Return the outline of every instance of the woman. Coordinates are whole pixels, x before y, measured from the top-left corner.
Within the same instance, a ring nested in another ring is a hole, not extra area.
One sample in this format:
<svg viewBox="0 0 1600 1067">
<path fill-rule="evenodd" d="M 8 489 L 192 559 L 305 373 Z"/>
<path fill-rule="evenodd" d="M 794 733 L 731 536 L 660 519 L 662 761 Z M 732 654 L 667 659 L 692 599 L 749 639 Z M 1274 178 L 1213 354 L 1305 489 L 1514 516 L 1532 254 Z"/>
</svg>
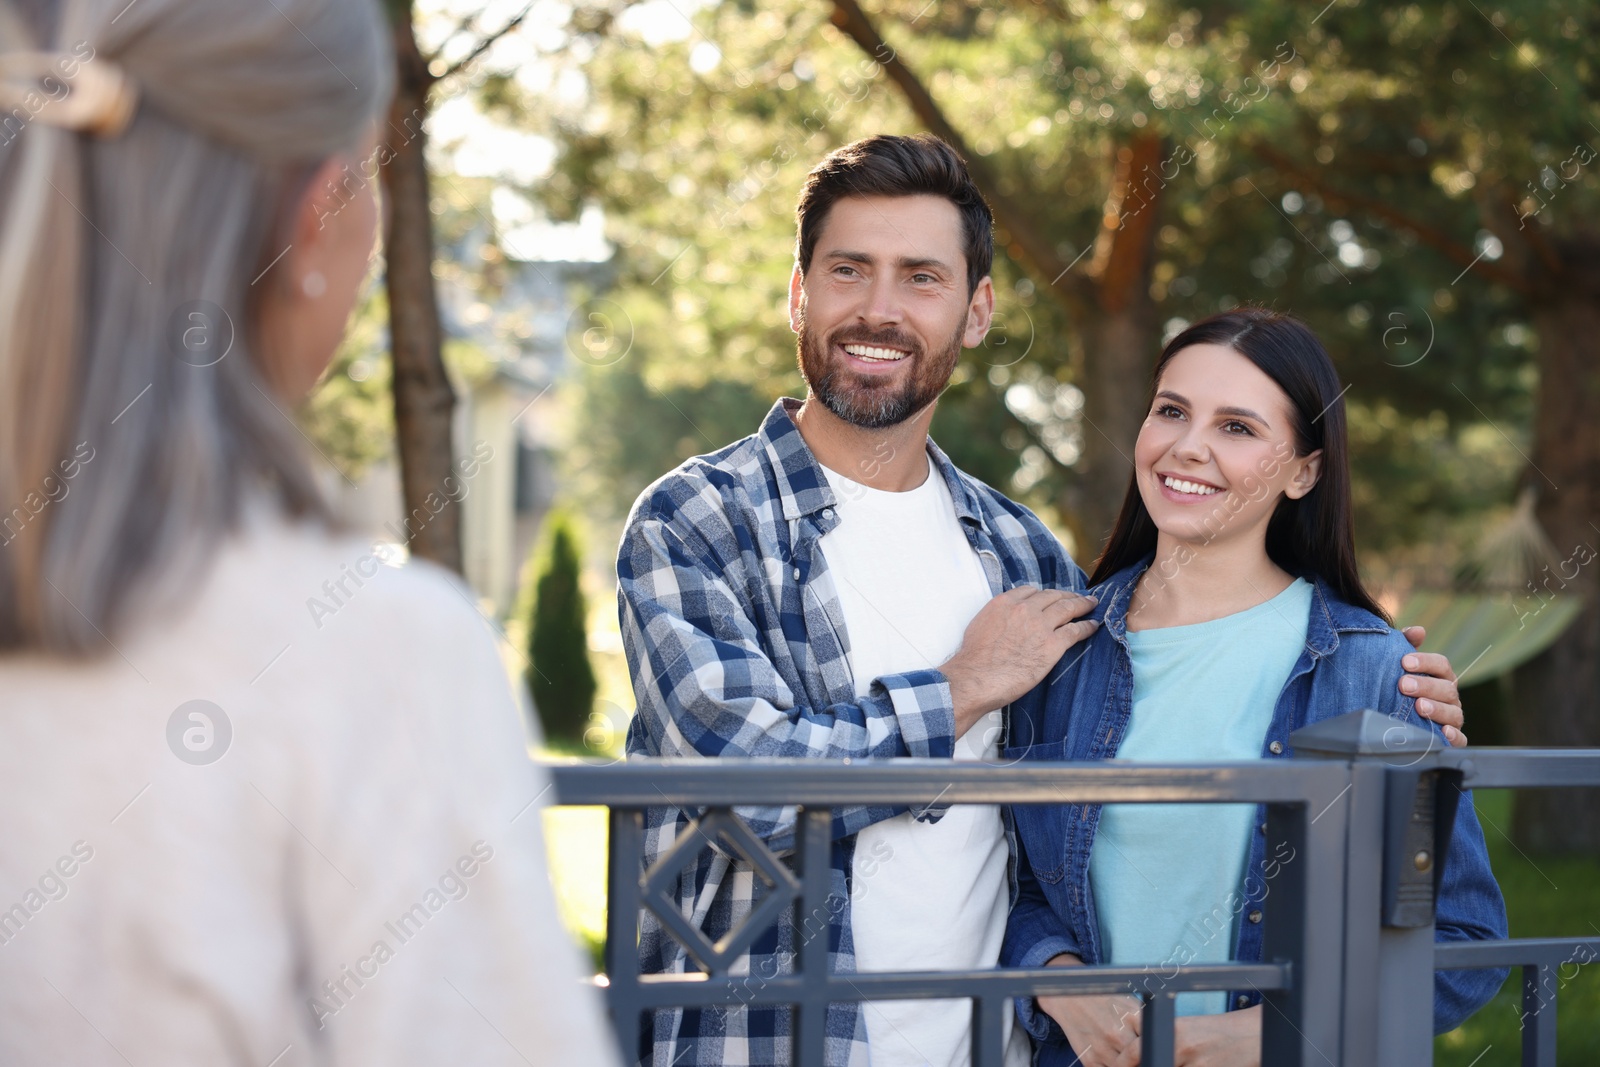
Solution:
<svg viewBox="0 0 1600 1067">
<path fill-rule="evenodd" d="M 1231 760 L 1287 757 L 1289 733 L 1305 724 L 1367 707 L 1427 726 L 1395 684 L 1409 646 L 1359 580 L 1355 557 L 1342 389 L 1328 355 L 1308 327 L 1285 315 L 1242 308 L 1192 325 L 1167 344 L 1156 367 L 1151 406 L 1135 447 L 1133 475 L 1117 525 L 1091 579 L 1102 627 L 1083 650 L 1075 649 L 1058 675 L 1013 707 L 1013 736 L 1044 739 L 1010 754 L 1027 759 Z M 1245 880 L 1245 871 L 1269 870 L 1261 810 L 1245 805 L 1018 806 L 1020 899 L 1011 917 L 1003 959 L 1007 966 L 1186 963 L 1260 959 L 1262 878 Z M 1138 1003 L 1127 997 L 1043 997 L 1018 1004 L 1022 1021 L 1040 1045 L 1042 1065 L 1136 1063 Z M 1505 937 L 1504 909 L 1469 796 L 1459 809 L 1437 912 L 1440 939 Z M 1197 1067 L 1239 1067 L 1258 1063 L 1262 1007 L 1256 994 L 1196 993 L 1177 997 L 1179 1062 Z M 1493 996 L 1505 972 L 1442 972 L 1436 979 L 1435 1028 L 1450 1029 Z"/>
<path fill-rule="evenodd" d="M 372 0 L 0 0 L 0 622 L 0 813 L 0 1063 L 614 1065 L 596 994 L 579 986 L 579 957 L 559 926 L 540 833 L 545 780 L 529 765 L 516 699 L 491 636 L 459 582 L 429 565 L 384 566 L 367 543 L 333 532 L 291 414 L 333 355 L 372 253 L 378 216 L 373 186 L 388 99 L 394 63 L 385 22 Z"/>
</svg>

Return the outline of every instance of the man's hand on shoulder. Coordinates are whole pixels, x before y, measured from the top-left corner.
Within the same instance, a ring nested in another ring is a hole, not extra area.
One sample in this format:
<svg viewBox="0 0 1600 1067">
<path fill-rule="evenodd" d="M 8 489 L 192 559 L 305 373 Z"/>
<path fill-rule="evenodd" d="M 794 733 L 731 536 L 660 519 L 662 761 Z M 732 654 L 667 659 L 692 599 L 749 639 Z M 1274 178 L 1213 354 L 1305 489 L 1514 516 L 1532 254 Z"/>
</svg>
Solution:
<svg viewBox="0 0 1600 1067">
<path fill-rule="evenodd" d="M 1024 585 L 1007 590 L 990 600 L 967 625 L 959 651 L 940 667 L 950 684 L 955 711 L 956 737 L 962 736 L 982 716 L 1013 701 L 1031 690 L 1073 645 L 1093 634 L 1100 623 L 1079 618 L 1095 608 L 1097 599 L 1064 590 L 1046 590 Z"/>
<path fill-rule="evenodd" d="M 1437 723 L 1452 746 L 1463 747 L 1469 742 L 1463 730 L 1464 716 L 1456 675 L 1447 657 L 1441 654 L 1420 652 L 1427 633 L 1422 626 L 1410 626 L 1401 631 L 1417 651 L 1403 657 L 1402 665 L 1408 673 L 1400 679 L 1399 688 L 1402 693 L 1416 698 L 1416 709 L 1419 716 Z"/>
</svg>

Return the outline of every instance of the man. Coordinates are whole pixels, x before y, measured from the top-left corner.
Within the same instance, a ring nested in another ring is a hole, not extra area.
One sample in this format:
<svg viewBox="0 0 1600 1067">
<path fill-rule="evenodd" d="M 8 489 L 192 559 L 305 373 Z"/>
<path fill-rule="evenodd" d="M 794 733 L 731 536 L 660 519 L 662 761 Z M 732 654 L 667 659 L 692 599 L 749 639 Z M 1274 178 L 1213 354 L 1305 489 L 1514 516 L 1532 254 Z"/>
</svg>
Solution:
<svg viewBox="0 0 1600 1067">
<path fill-rule="evenodd" d="M 1005 706 L 1038 683 L 1069 648 L 1093 632 L 1082 572 L 1034 514 L 955 468 L 927 436 L 935 405 L 964 348 L 981 343 L 993 313 L 991 215 L 957 154 L 937 137 L 876 136 L 838 149 L 812 170 L 800 198 L 797 261 L 790 283 L 790 315 L 809 398 L 778 401 L 757 434 L 684 464 L 648 488 L 634 505 L 619 552 L 619 612 L 638 705 L 627 751 L 646 756 L 980 759 L 997 755 Z M 997 807 L 959 806 L 944 811 L 836 810 L 829 957 L 836 972 L 994 967 L 1011 898 L 1008 823 Z M 970 1011 L 965 1001 L 901 1001 L 831 1006 L 827 1022 L 827 1063 L 879 1067 L 960 1067 L 968 1062 Z M 791 1017 L 787 1008 L 658 1011 L 639 1051 L 656 1066 L 789 1063 Z M 736 927 L 751 908 L 755 874 L 736 854 L 709 848 L 679 878 L 676 902 L 713 942 Z M 803 933 L 787 919 L 760 937 L 732 972 L 759 981 L 790 970 Z M 1453 676 L 1442 657 L 1418 656 L 1420 666 L 1439 676 L 1411 679 L 1435 721 L 1460 726 Z M 680 945 L 647 913 L 639 946 L 646 973 L 683 972 L 692 967 Z M 661 807 L 646 820 L 646 863 L 655 862 L 687 828 L 693 813 Z M 779 853 L 794 847 L 793 808 L 743 811 L 756 834 Z M 1007 1067 L 1028 1060 L 1025 1034 L 1010 1032 Z"/>
</svg>

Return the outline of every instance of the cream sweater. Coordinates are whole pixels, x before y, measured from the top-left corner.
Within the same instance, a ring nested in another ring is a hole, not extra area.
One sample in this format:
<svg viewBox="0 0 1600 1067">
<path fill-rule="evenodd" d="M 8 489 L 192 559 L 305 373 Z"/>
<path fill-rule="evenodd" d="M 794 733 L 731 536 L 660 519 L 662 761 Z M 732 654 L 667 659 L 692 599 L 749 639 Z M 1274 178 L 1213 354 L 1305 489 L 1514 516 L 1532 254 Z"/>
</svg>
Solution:
<svg viewBox="0 0 1600 1067">
<path fill-rule="evenodd" d="M 209 574 L 178 615 L 116 637 L 117 652 L 90 664 L 0 656 L 0 1065 L 99 1065 L 542 1065 L 614 1067 L 617 1061 L 596 992 L 579 984 L 579 955 L 558 924 L 540 820 L 548 783 L 528 759 L 518 709 L 491 634 L 460 583 L 430 565 L 381 566 L 367 545 L 260 517 L 222 548 Z"/>
</svg>

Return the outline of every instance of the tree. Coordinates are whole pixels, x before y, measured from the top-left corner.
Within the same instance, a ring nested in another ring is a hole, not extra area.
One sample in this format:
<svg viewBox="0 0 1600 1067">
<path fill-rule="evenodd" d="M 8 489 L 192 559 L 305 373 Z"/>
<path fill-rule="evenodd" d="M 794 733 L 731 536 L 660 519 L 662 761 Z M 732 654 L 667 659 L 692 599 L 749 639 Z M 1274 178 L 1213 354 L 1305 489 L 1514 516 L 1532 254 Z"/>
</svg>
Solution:
<svg viewBox="0 0 1600 1067">
<path fill-rule="evenodd" d="M 597 683 L 589 657 L 587 639 L 587 603 L 581 588 L 581 560 L 572 517 L 559 509 L 546 517 L 541 546 L 537 549 L 533 564 L 534 598 L 530 623 L 528 682 L 547 739 L 580 743 L 589 724 Z"/>
<path fill-rule="evenodd" d="M 1287 96 L 1292 50 L 1258 56 L 1225 25 L 1213 33 L 1192 13 L 1131 23 L 1109 5 L 1092 6 L 1070 23 L 1036 8 L 935 9 L 903 4 L 888 43 L 859 7 L 794 0 L 750 13 L 725 5 L 705 14 L 690 41 L 648 50 L 602 19 L 582 68 L 592 95 L 569 113 L 554 109 L 551 132 L 563 149 L 553 176 L 536 194 L 554 216 L 571 217 L 587 202 L 604 206 L 619 254 L 619 303 L 661 307 L 628 358 L 651 368 L 642 377 L 654 387 L 743 380 L 768 396 L 796 390 L 791 339 L 780 315 L 793 238 L 792 201 L 807 168 L 832 146 L 877 130 L 933 129 L 960 147 L 997 213 L 997 323 L 983 349 L 966 354 L 934 422 L 934 437 L 975 473 L 1038 507 L 1050 504 L 1075 532 L 1078 553 L 1091 560 L 1126 484 L 1126 453 L 1141 421 L 1149 368 L 1168 322 L 1194 318 L 1246 297 L 1275 300 L 1299 270 L 1324 263 L 1318 250 L 1289 246 L 1283 221 L 1244 180 L 1231 147 L 1244 131 L 1270 135 L 1273 117 L 1260 108 L 1235 116 L 1224 104 L 1262 86 Z M 720 433 L 696 412 L 706 450 L 749 430 L 748 424 Z M 1274 280 L 1265 286 L 1259 276 L 1264 246 L 1275 246 Z M 586 477 L 595 434 L 575 439 Z M 1378 445 L 1405 452 L 1384 418 Z M 1399 497 L 1374 490 L 1365 496 L 1379 512 Z M 621 487 L 622 507 L 648 478 Z"/>
<path fill-rule="evenodd" d="M 433 514 L 425 502 L 440 497 L 441 488 L 452 475 L 452 420 L 456 399 L 445 368 L 438 299 L 433 274 L 435 256 L 426 127 L 436 85 L 470 68 L 492 45 L 523 22 L 531 3 L 493 32 L 477 34 L 475 14 L 462 21 L 433 55 L 425 55 L 417 43 L 413 0 L 388 0 L 398 76 L 379 157 L 381 178 L 388 207 L 384 239 L 391 348 L 394 413 L 405 515 L 431 515 L 427 522 L 404 523 L 411 552 L 461 573 L 460 509 L 449 505 Z M 464 54 L 448 63 L 442 57 L 448 46 L 475 34 Z"/>
</svg>

